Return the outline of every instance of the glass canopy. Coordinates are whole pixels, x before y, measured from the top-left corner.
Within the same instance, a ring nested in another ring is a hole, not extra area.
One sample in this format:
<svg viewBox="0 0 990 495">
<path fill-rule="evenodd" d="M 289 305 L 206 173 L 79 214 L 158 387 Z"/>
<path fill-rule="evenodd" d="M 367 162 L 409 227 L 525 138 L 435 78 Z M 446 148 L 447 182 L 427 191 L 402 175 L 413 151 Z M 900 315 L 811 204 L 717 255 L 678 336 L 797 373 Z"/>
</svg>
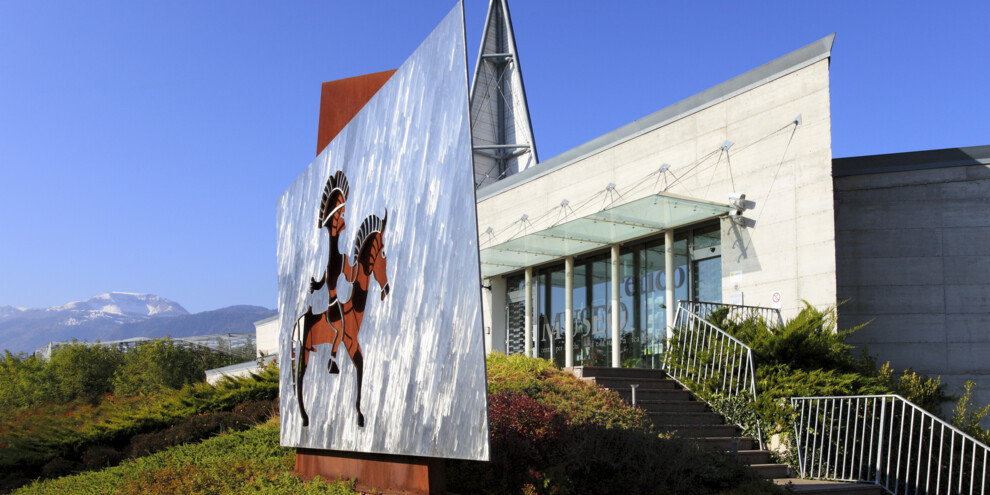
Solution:
<svg viewBox="0 0 990 495">
<path fill-rule="evenodd" d="M 521 236 L 480 250 L 482 278 L 485 278 L 606 247 L 612 244 L 621 243 L 667 230 L 725 215 L 732 209 L 726 205 L 682 197 L 663 192 L 553 226 L 541 231 Z"/>
</svg>

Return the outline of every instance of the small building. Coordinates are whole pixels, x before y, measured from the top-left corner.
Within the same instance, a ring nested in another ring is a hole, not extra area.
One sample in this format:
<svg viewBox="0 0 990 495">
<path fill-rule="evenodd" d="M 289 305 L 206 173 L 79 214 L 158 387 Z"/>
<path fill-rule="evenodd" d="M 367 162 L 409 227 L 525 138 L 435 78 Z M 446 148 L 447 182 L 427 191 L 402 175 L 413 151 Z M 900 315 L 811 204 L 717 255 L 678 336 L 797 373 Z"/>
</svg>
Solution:
<svg viewBox="0 0 990 495">
<path fill-rule="evenodd" d="M 278 315 L 277 314 L 268 318 L 254 322 L 256 330 L 256 354 L 259 358 L 264 356 L 275 355 L 279 354 L 279 347 L 278 336 L 279 328 Z"/>
</svg>

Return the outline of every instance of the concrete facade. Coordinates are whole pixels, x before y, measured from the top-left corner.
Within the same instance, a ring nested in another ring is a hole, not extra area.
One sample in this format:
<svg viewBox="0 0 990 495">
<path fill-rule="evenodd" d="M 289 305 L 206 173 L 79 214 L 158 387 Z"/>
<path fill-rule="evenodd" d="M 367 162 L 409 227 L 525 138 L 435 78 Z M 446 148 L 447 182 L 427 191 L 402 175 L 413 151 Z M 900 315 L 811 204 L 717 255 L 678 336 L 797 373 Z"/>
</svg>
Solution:
<svg viewBox="0 0 990 495">
<path fill-rule="evenodd" d="M 932 376 L 940 376 L 950 392 L 958 391 L 968 379 L 976 383 L 976 404 L 990 403 L 990 281 L 990 146 L 838 159 L 835 163 L 836 241 L 838 299 L 846 301 L 839 310 L 839 327 L 846 328 L 870 322 L 850 339 L 850 343 L 865 346 L 883 362 L 889 361 L 897 371 L 907 368 Z"/>
<path fill-rule="evenodd" d="M 782 290 L 784 318 L 797 314 L 804 299 L 820 308 L 835 304 L 836 296 L 829 85 L 830 36 L 738 77 L 478 191 L 478 222 L 482 249 L 551 226 L 563 216 L 576 218 L 662 192 L 726 204 L 730 192 L 746 193 L 747 201 L 742 217 L 722 218 L 722 256 L 723 300 L 729 302 L 730 294 L 742 292 L 745 304 L 770 306 L 771 291 Z M 486 349 L 499 351 L 504 339 L 504 278 L 496 275 L 483 284 L 492 288 L 486 296 L 492 308 L 485 313 Z M 662 163 L 671 165 L 667 172 L 656 174 Z M 566 199 L 569 208 L 554 213 Z M 743 273 L 740 277 L 729 278 L 734 271 Z"/>
<path fill-rule="evenodd" d="M 976 404 L 990 403 L 990 155 L 990 146 L 835 159 L 831 155 L 829 64 L 831 36 L 477 191 L 481 250 L 579 218 L 663 192 L 727 205 L 731 192 L 746 194 L 742 215 L 720 217 L 721 302 L 770 307 L 772 292 L 781 291 L 781 314 L 785 320 L 796 315 L 806 302 L 823 309 L 843 301 L 838 310 L 840 329 L 871 322 L 849 339 L 851 344 L 866 347 L 883 362 L 890 361 L 897 373 L 906 368 L 941 378 L 950 393 L 957 393 L 968 379 L 976 383 Z M 486 349 L 504 352 L 506 333 L 506 277 L 522 273 L 516 270 L 484 280 Z M 561 258 L 533 267 L 535 273 L 564 263 Z M 606 254 L 608 249 L 598 249 L 584 254 Z M 663 232 L 653 232 L 649 238 L 663 238 Z"/>
<path fill-rule="evenodd" d="M 278 336 L 279 338 L 278 315 L 254 322 L 256 330 L 256 353 L 257 357 L 261 357 L 271 355 L 279 354 Z"/>
</svg>

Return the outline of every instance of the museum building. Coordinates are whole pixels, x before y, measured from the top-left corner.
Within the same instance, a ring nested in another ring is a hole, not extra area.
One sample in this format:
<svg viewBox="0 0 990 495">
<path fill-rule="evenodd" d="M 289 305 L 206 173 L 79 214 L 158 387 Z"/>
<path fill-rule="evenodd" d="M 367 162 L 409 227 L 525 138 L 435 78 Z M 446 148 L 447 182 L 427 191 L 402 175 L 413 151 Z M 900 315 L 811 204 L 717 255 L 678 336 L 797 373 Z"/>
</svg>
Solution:
<svg viewBox="0 0 990 495">
<path fill-rule="evenodd" d="M 834 159 L 831 150 L 829 69 L 833 34 L 543 162 L 538 160 L 506 1 L 495 0 L 489 13 L 471 89 L 471 112 L 486 350 L 540 356 L 564 365 L 659 367 L 665 339 L 679 301 L 701 301 L 779 308 L 783 320 L 795 316 L 806 303 L 822 309 L 846 300 L 838 309 L 840 328 L 871 322 L 852 339 L 894 366 L 941 376 L 951 391 L 968 379 L 976 381 L 978 399 L 990 399 L 990 368 L 985 363 L 990 351 L 990 210 L 990 146 Z"/>
</svg>

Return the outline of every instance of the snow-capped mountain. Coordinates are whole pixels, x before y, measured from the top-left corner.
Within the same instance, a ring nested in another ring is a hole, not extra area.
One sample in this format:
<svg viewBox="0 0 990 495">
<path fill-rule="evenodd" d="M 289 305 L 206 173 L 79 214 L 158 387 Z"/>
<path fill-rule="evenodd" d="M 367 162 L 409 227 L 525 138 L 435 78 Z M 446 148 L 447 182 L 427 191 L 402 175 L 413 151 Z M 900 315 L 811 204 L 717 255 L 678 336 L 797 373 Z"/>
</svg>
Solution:
<svg viewBox="0 0 990 495">
<path fill-rule="evenodd" d="M 0 306 L 0 320 L 17 315 L 23 312 L 27 308 L 22 308 L 6 305 L 4 306 Z"/>
<path fill-rule="evenodd" d="M 227 332 L 240 333 L 254 332 L 252 322 L 275 314 L 273 310 L 251 306 L 238 306 L 191 315 L 177 302 L 155 295 L 117 292 L 96 295 L 86 300 L 48 308 L 19 308 L 11 306 L 0 306 L 0 351 L 7 349 L 13 352 L 30 352 L 53 341 L 67 341 L 73 339 L 92 342 L 123 339 L 138 336 L 151 337 L 208 335 Z"/>
<path fill-rule="evenodd" d="M 77 325 L 83 322 L 101 319 L 107 319 L 122 323 L 139 320 L 154 316 L 175 316 L 189 314 L 182 306 L 175 302 L 155 295 L 118 292 L 111 292 L 94 296 L 85 301 L 79 301 L 45 309 L 45 313 L 54 314 L 60 313 L 67 315 L 62 323 L 66 325 Z"/>
</svg>

